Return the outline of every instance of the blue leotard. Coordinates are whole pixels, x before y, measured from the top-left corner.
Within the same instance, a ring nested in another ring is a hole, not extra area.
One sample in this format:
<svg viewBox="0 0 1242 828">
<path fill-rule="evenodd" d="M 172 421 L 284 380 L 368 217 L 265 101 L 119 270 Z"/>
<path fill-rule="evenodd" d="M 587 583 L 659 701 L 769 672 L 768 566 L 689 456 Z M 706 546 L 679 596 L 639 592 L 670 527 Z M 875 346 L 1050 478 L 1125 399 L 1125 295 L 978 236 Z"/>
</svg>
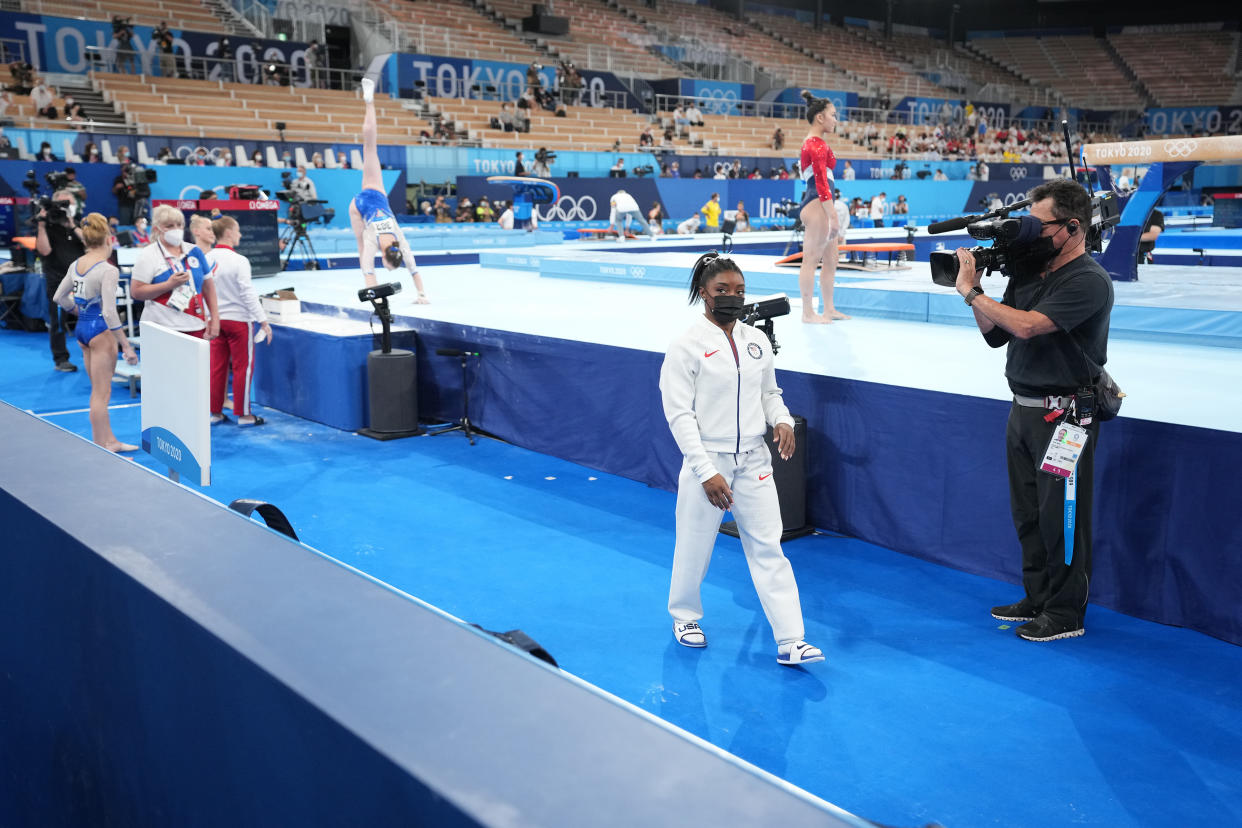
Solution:
<svg viewBox="0 0 1242 828">
<path fill-rule="evenodd" d="M 97 295 L 92 298 L 82 298 L 75 289 L 74 301 L 78 309 L 78 319 L 75 329 L 75 336 L 82 345 L 87 346 L 94 337 L 109 330 L 108 326 L 102 315 L 102 297 Z M 87 274 L 78 274 L 76 261 L 73 266 L 75 287 L 84 280 L 91 270 L 106 262 L 98 262 L 87 270 Z"/>
<path fill-rule="evenodd" d="M 389 205 L 387 195 L 378 190 L 368 188 L 362 190 L 353 200 L 363 220 L 369 223 L 386 218 L 394 218 L 393 214 Z"/>
</svg>

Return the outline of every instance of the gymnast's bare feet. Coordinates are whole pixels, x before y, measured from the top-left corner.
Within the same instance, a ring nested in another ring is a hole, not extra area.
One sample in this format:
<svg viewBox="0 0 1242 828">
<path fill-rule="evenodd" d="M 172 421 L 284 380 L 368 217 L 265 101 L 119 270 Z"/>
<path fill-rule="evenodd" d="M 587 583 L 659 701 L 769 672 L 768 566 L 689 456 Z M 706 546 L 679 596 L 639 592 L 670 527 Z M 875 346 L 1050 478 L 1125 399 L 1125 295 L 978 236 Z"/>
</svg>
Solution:
<svg viewBox="0 0 1242 828">
<path fill-rule="evenodd" d="M 800 320 L 804 323 L 813 324 L 831 324 L 832 320 L 824 315 L 804 311 Z"/>
<path fill-rule="evenodd" d="M 839 311 L 835 309 L 829 309 L 825 311 L 824 316 L 830 320 L 847 320 L 852 318 L 852 317 Z"/>
<path fill-rule="evenodd" d="M 117 441 L 102 446 L 108 450 L 118 454 L 136 451 L 140 448 L 136 445 L 128 444 Z"/>
</svg>

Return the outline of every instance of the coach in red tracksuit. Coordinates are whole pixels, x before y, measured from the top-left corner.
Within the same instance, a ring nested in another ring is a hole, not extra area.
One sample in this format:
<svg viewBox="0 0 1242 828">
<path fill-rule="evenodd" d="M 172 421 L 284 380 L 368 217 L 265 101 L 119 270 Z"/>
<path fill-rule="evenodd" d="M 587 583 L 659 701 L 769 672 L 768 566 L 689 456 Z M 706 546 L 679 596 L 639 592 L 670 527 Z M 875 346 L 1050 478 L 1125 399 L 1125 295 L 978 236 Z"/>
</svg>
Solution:
<svg viewBox="0 0 1242 828">
<path fill-rule="evenodd" d="M 210 410 L 212 424 L 229 421 L 222 412 L 228 373 L 231 367 L 233 375 L 233 409 L 240 425 L 263 425 L 264 419 L 251 413 L 250 388 L 254 351 L 254 341 L 251 322 L 258 322 L 262 331 L 261 340 L 271 345 L 272 331 L 256 291 L 251 283 L 251 266 L 249 260 L 234 250 L 242 236 L 236 219 L 225 216 L 214 221 L 212 227 L 218 243 L 208 255 L 217 288 L 220 334 L 211 344 Z"/>
</svg>

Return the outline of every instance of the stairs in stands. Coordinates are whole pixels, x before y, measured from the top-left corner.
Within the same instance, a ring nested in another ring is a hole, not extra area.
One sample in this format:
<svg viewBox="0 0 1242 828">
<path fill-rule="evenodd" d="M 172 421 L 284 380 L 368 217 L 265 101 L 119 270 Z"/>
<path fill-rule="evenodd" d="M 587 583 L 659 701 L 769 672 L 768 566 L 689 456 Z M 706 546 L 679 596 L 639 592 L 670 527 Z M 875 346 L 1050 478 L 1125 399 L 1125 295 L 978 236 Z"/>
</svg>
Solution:
<svg viewBox="0 0 1242 828">
<path fill-rule="evenodd" d="M 103 132 L 126 132 L 130 131 L 123 114 L 117 111 L 114 105 L 106 101 L 101 93 L 90 84 L 86 75 L 48 74 L 44 76 L 57 91 L 60 97 L 71 97 L 82 106 L 85 118 L 90 122 L 89 130 Z"/>
<path fill-rule="evenodd" d="M 200 0 L 201 5 L 213 14 L 221 23 L 231 36 L 242 38 L 269 37 L 270 33 L 265 33 L 249 21 L 237 11 L 229 0 Z"/>
<path fill-rule="evenodd" d="M 1146 107 L 1154 107 L 1160 105 L 1156 98 L 1147 86 L 1129 66 L 1111 41 L 1106 37 L 1100 39 L 1113 62 L 1119 69 L 1142 99 Z"/>
</svg>

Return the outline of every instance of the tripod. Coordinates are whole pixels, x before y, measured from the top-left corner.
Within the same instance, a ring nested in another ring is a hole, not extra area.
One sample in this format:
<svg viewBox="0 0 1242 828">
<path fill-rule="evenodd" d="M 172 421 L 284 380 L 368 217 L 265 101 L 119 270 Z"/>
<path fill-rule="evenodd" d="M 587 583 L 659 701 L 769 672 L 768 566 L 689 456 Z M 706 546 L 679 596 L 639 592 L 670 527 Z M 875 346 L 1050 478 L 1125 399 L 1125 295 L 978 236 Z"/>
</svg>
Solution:
<svg viewBox="0 0 1242 828">
<path fill-rule="evenodd" d="M 305 221 L 293 220 L 289 226 L 288 230 L 282 238 L 286 252 L 281 271 L 287 270 L 290 260 L 295 252 L 300 251 L 304 257 L 304 270 L 318 270 L 317 254 L 307 233 Z"/>
<path fill-rule="evenodd" d="M 436 354 L 441 356 L 460 357 L 460 361 L 462 376 L 463 402 L 463 413 L 461 419 L 454 424 L 443 428 L 433 433 L 432 437 L 455 431 L 463 431 L 467 437 L 471 445 L 475 444 L 474 435 L 477 431 L 472 424 L 468 416 L 469 388 L 467 374 L 467 361 L 470 356 L 481 357 L 481 353 L 452 349 L 436 349 Z"/>
<path fill-rule="evenodd" d="M 802 249 L 803 243 L 804 226 L 799 218 L 795 218 L 795 222 L 792 228 L 790 237 L 785 247 L 783 256 L 788 256 L 790 253 L 790 249 L 796 245 L 798 249 Z"/>
</svg>

